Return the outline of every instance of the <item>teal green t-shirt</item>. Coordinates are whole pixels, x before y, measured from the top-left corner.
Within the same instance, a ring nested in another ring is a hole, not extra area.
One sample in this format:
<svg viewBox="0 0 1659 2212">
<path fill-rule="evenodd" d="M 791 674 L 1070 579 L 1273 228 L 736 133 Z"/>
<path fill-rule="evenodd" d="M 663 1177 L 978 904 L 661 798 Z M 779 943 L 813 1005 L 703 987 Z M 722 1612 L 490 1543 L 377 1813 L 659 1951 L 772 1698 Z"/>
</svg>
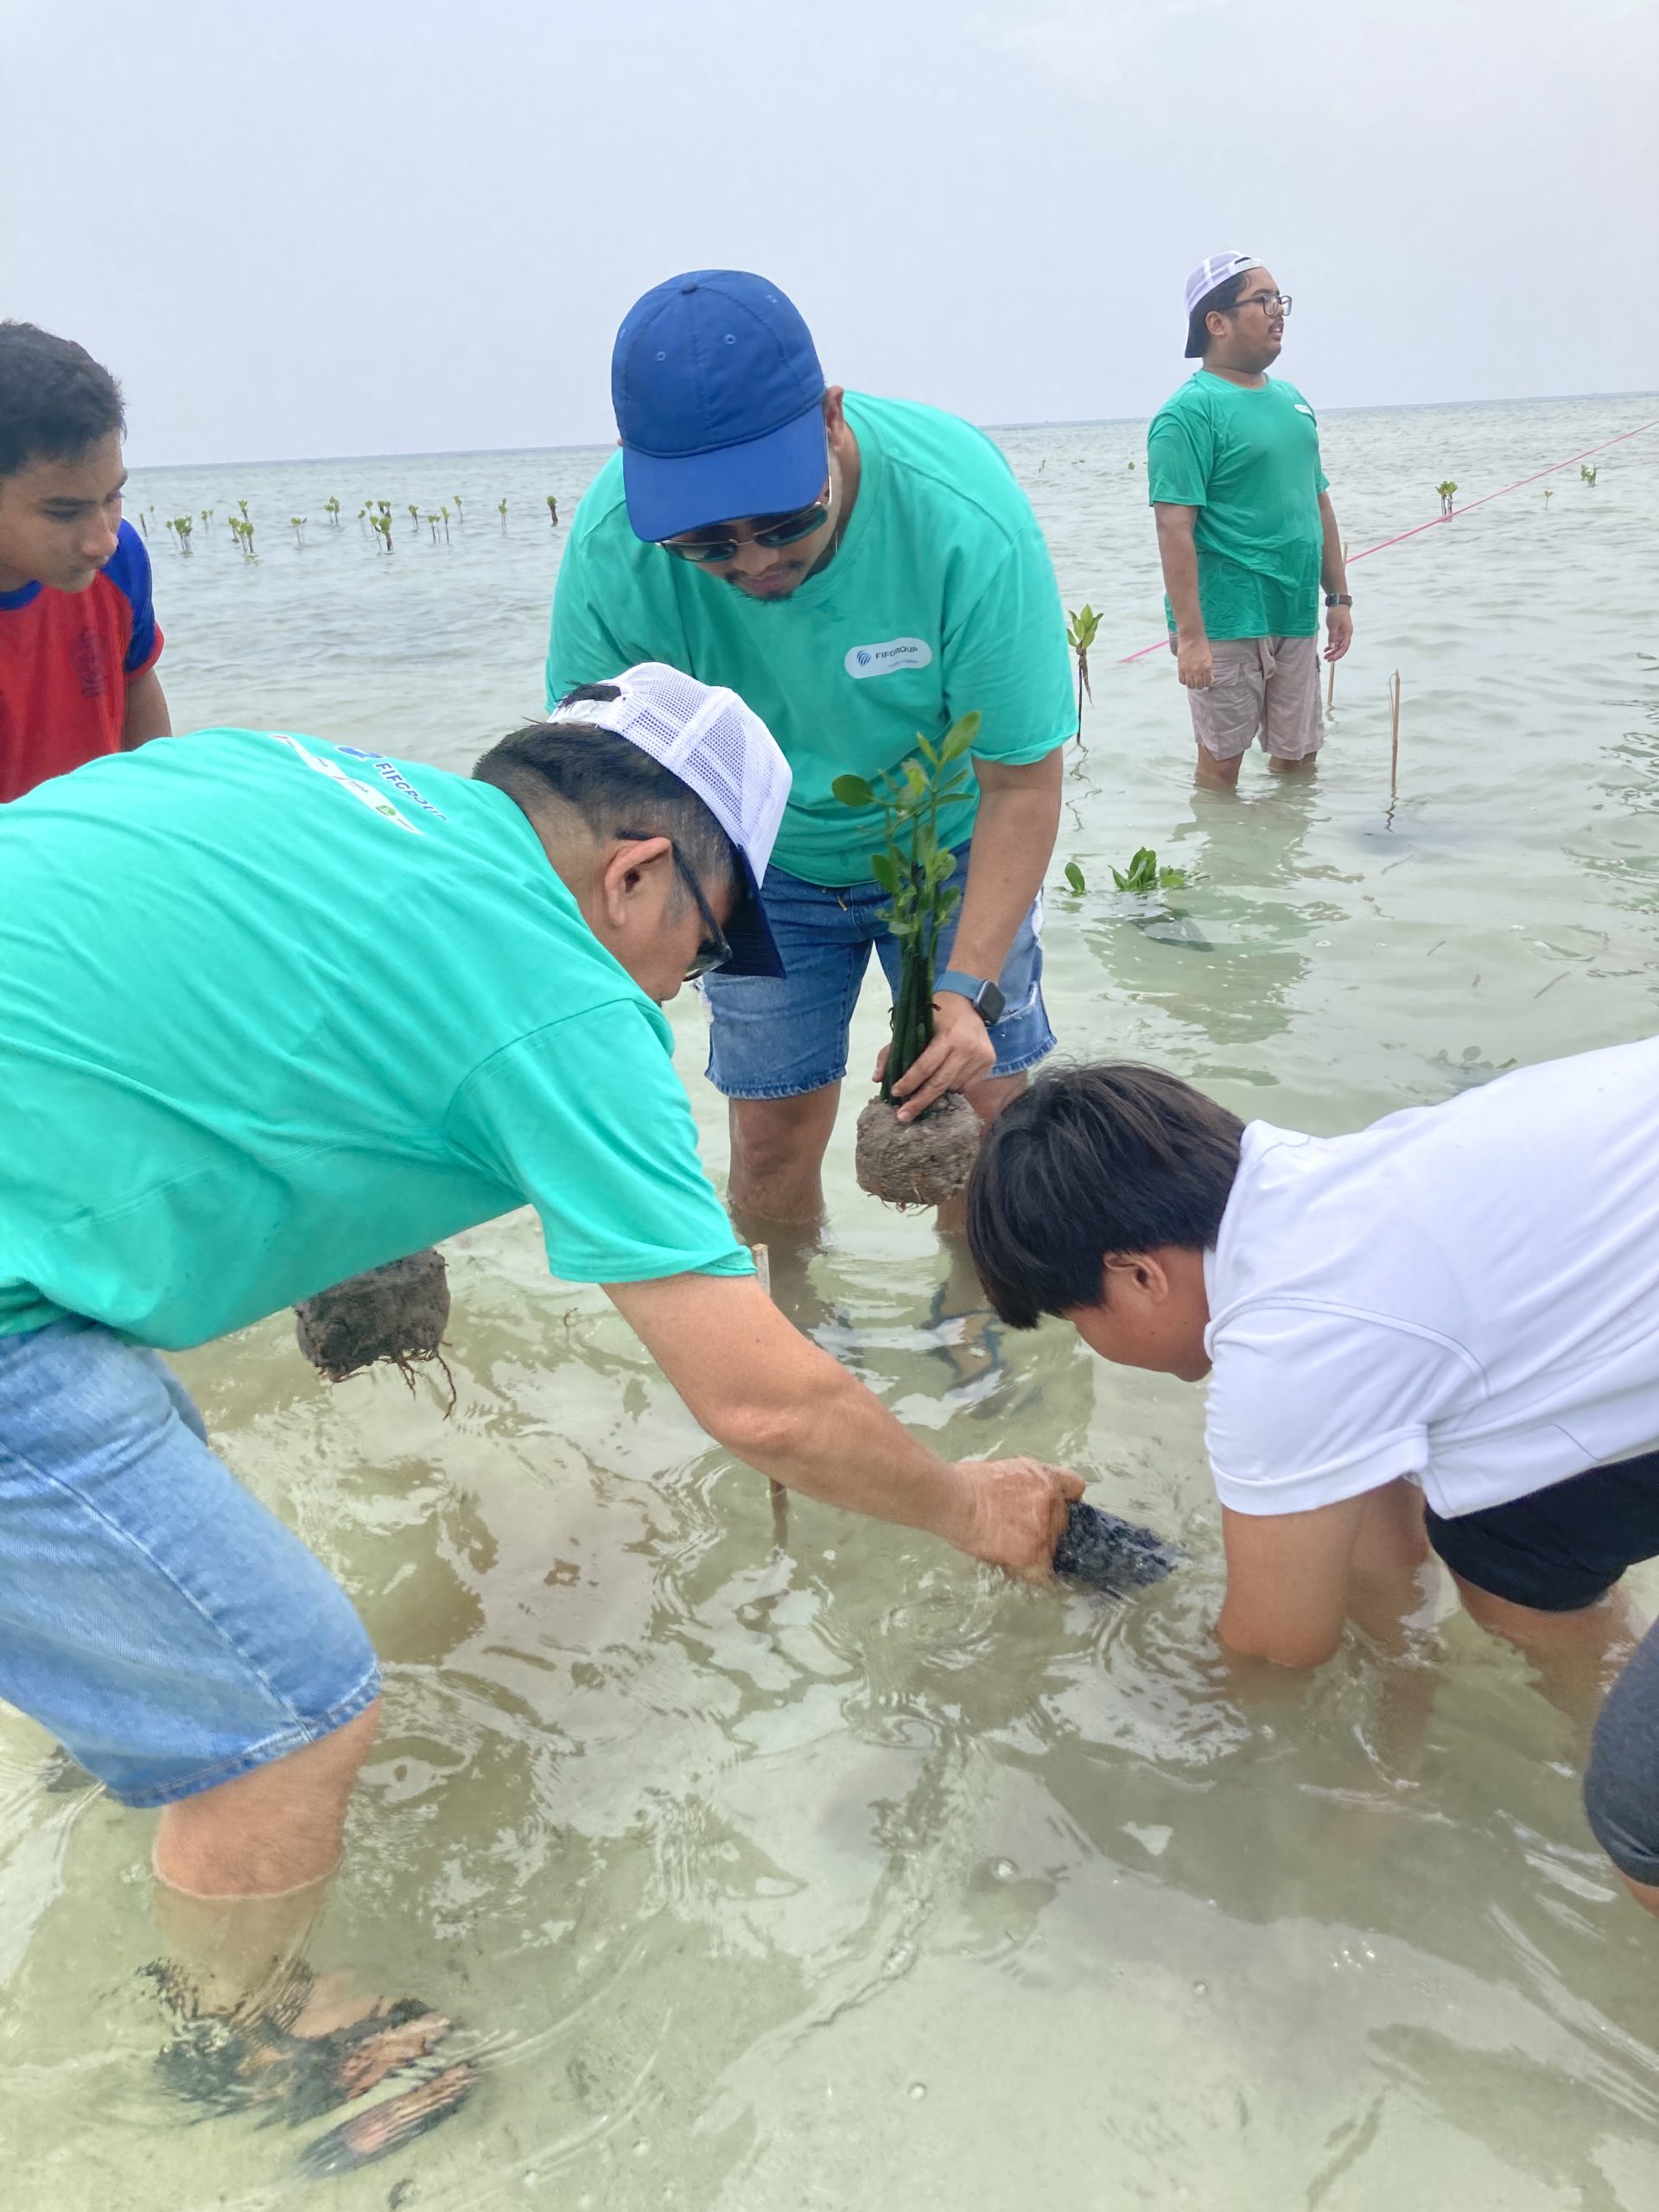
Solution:
<svg viewBox="0 0 1659 2212">
<path fill-rule="evenodd" d="M 969 709 L 982 715 L 977 755 L 1011 766 L 1034 763 L 1075 734 L 1077 721 L 1063 613 L 1048 550 L 1029 504 L 994 442 L 963 421 L 925 405 L 847 395 L 845 413 L 859 444 L 861 480 L 850 524 L 833 561 L 783 602 L 760 602 L 632 534 L 625 508 L 620 454 L 608 462 L 581 502 L 558 577 L 546 672 L 549 709 L 576 684 L 605 680 L 639 661 L 658 660 L 735 692 L 767 722 L 790 763 L 794 782 L 772 857 L 782 869 L 823 886 L 868 881 L 870 855 L 883 842 L 879 812 L 842 806 L 830 785 L 843 772 L 876 779 Z M 944 842 L 957 849 L 970 837 L 978 796 L 972 789 L 940 822 Z"/>
<path fill-rule="evenodd" d="M 499 790 L 425 766 L 296 736 L 220 729 L 153 743 L 44 785 L 0 815 L 0 1335 L 80 1314 L 142 1344 L 181 1348 L 218 1337 L 346 1277 L 529 1203 L 538 1211 L 554 1274 L 594 1283 L 749 1271 L 698 1159 L 689 1102 L 672 1069 L 669 1024 L 589 931 L 521 810 Z"/>
<path fill-rule="evenodd" d="M 1328 486 L 1320 464 L 1317 422 L 1313 409 L 1293 385 L 1271 378 L 1261 387 L 1246 387 L 1199 370 L 1162 407 L 1149 429 L 1147 452 L 1149 501 L 1194 506 L 1200 606 L 1207 635 L 1213 639 L 1311 635 L 1318 631 L 1323 534 L 1318 497 Z"/>
</svg>

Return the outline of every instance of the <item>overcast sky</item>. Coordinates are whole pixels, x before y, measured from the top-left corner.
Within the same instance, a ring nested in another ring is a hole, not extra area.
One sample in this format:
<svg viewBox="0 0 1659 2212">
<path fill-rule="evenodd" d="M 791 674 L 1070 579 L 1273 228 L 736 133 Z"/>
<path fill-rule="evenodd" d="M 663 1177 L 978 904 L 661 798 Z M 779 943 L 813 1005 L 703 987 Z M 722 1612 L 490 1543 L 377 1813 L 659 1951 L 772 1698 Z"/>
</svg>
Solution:
<svg viewBox="0 0 1659 2212">
<path fill-rule="evenodd" d="M 1146 415 L 1182 377 L 1183 273 L 1213 250 L 1257 253 L 1296 300 L 1283 365 L 1320 407 L 1650 389 L 1659 385 L 1659 7 L 1639 0 L 292 0 L 265 9 L 210 0 L 0 0 L 0 309 L 80 339 L 124 380 L 135 464 L 556 445 L 608 437 L 608 354 L 617 321 L 639 291 L 685 266 L 758 268 L 795 296 L 833 381 L 940 403 L 986 423 Z"/>
</svg>

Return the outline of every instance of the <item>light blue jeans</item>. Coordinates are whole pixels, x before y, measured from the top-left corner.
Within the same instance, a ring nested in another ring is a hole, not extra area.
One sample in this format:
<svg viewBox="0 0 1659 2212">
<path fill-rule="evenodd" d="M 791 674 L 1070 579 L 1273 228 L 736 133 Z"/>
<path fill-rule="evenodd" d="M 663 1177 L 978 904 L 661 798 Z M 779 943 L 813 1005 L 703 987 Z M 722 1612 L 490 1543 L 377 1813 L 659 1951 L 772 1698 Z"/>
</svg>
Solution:
<svg viewBox="0 0 1659 2212">
<path fill-rule="evenodd" d="M 0 1338 L 0 1695 L 37 1720 L 124 1803 L 151 1808 L 201 1792 L 324 1737 L 365 1710 L 379 1692 L 376 1657 L 350 1601 L 320 1562 L 240 1485 L 208 1447 L 200 1413 L 162 1359 L 83 1319 Z"/>
</svg>

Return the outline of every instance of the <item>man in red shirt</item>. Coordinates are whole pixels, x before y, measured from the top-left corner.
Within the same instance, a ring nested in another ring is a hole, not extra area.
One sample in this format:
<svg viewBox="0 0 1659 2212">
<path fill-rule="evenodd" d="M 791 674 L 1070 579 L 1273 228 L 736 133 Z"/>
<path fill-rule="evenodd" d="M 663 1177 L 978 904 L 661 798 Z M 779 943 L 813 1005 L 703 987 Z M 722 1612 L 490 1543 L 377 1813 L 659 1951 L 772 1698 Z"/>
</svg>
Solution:
<svg viewBox="0 0 1659 2212">
<path fill-rule="evenodd" d="M 163 641 L 152 607 L 150 568 L 142 537 L 122 518 L 124 409 L 118 385 L 82 347 L 24 322 L 0 321 L 0 804 L 14 799 L 51 776 L 171 731 L 168 709 L 156 668 Z"/>
</svg>

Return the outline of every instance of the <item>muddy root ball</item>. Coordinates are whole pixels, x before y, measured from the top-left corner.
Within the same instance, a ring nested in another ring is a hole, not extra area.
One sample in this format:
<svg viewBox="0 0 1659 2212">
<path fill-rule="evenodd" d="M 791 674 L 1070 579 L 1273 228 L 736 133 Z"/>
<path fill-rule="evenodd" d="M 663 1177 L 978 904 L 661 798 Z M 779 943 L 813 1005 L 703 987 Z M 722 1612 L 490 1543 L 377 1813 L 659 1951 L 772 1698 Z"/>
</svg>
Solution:
<svg viewBox="0 0 1659 2212">
<path fill-rule="evenodd" d="M 410 1379 L 410 1362 L 441 1360 L 440 1346 L 451 1310 L 444 1261 L 439 1252 L 429 1249 L 359 1274 L 305 1300 L 296 1309 L 297 1342 L 308 1359 L 331 1382 L 338 1382 L 381 1360 L 393 1363 Z"/>
<path fill-rule="evenodd" d="M 957 1195 L 966 1186 L 979 1146 L 982 1125 L 963 1096 L 950 1092 L 913 1122 L 899 1123 L 893 1105 L 877 1097 L 862 1110 L 856 1127 L 855 1178 L 865 1191 L 898 1206 L 938 1205 Z"/>
</svg>

